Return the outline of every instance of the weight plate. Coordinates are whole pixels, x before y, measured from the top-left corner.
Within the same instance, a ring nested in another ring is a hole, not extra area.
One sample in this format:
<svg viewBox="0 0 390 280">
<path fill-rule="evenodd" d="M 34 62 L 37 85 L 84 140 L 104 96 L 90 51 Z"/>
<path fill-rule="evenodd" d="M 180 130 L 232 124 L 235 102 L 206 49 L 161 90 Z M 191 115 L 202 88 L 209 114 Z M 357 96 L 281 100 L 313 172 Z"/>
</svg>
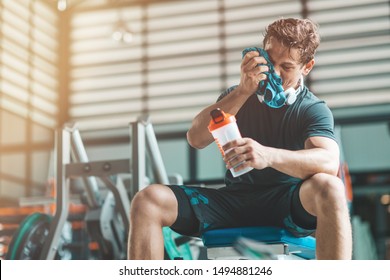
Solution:
<svg viewBox="0 0 390 280">
<path fill-rule="evenodd" d="M 15 233 L 9 245 L 7 254 L 5 259 L 15 260 L 39 259 L 41 250 L 44 243 L 49 232 L 50 224 L 52 217 L 46 214 L 38 213 L 33 213 L 25 218 L 18 229 Z"/>
</svg>

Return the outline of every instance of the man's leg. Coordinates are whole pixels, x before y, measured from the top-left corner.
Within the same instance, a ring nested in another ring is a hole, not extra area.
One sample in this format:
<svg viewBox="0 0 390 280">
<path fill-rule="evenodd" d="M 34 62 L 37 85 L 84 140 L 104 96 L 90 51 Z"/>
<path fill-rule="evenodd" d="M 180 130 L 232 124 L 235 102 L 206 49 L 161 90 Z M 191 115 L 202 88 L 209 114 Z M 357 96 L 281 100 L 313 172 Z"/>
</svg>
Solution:
<svg viewBox="0 0 390 280">
<path fill-rule="evenodd" d="M 317 259 L 351 259 L 352 255 L 352 239 L 351 226 L 345 193 L 344 185 L 339 178 L 326 174 L 316 174 L 305 181 L 302 185 L 299 193 L 302 205 L 309 213 L 317 217 L 317 226 L 316 235 L 317 247 L 316 249 Z"/>
<path fill-rule="evenodd" d="M 128 258 L 145 260 L 150 259 L 164 259 L 164 244 L 162 232 L 162 227 L 166 226 L 170 226 L 176 221 L 178 210 L 178 204 L 175 196 L 173 192 L 169 187 L 162 185 L 154 184 L 137 193 L 131 202 L 130 223 L 130 230 L 128 244 Z"/>
</svg>

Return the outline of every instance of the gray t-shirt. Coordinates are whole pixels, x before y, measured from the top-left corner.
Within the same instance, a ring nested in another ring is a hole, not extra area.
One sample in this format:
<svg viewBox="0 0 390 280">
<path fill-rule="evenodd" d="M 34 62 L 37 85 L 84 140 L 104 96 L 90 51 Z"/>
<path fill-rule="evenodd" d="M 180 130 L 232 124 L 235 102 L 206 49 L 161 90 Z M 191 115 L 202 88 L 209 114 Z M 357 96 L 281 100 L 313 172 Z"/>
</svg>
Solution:
<svg viewBox="0 0 390 280">
<path fill-rule="evenodd" d="M 249 97 L 236 115 L 237 123 L 242 136 L 251 138 L 263 145 L 278 148 L 290 150 L 300 150 L 304 149 L 304 143 L 307 138 L 315 136 L 327 137 L 336 141 L 334 134 L 334 121 L 332 113 L 325 103 L 325 102 L 319 99 L 305 87 L 298 95 L 297 100 L 291 105 L 285 105 L 279 109 L 271 108 L 265 104 L 260 102 L 255 94 Z M 266 168 L 262 170 L 254 169 L 250 172 L 235 178 L 227 171 L 225 177 L 225 182 L 228 187 L 240 185 L 252 185 L 261 187 L 298 184 L 301 180 L 280 172 L 272 168 Z M 219 101 L 234 90 L 238 86 L 233 86 L 220 95 Z"/>
</svg>

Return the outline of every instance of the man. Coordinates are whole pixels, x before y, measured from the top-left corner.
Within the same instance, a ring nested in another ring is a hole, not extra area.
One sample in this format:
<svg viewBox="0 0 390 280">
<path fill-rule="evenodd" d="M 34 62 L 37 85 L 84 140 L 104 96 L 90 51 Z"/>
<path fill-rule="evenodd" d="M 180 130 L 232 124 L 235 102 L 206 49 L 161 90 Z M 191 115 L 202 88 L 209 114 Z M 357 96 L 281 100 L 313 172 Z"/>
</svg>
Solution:
<svg viewBox="0 0 390 280">
<path fill-rule="evenodd" d="M 218 190 L 205 188 L 193 188 L 182 186 L 168 186 L 156 184 L 149 186 L 135 196 L 132 203 L 131 216 L 131 229 L 129 240 L 129 259 L 163 259 L 163 240 L 161 228 L 167 226 L 184 235 L 198 235 L 209 229 L 260 225 L 284 227 L 297 236 L 306 236 L 316 231 L 317 248 L 316 249 L 317 259 L 350 259 L 352 251 L 352 240 L 350 223 L 343 182 L 336 177 L 339 164 L 339 149 L 333 133 L 333 116 L 325 103 L 314 96 L 304 85 L 303 77 L 309 74 L 315 64 L 314 55 L 319 43 L 319 38 L 316 25 L 308 19 L 279 19 L 267 27 L 263 42 L 263 46 L 268 55 L 269 61 L 257 51 L 249 51 L 244 56 L 241 65 L 241 76 L 239 85 L 231 88 L 221 95 L 217 102 L 201 111 L 194 119 L 191 127 L 187 134 L 188 143 L 195 148 L 203 148 L 215 141 L 207 128 L 210 121 L 210 112 L 214 109 L 219 108 L 235 116 L 243 138 L 229 142 L 223 148 L 227 152 L 224 157 L 227 169 L 234 167 L 237 171 L 249 166 L 255 168 L 250 172 L 235 178 L 227 170 L 225 180 L 227 186 Z M 270 68 L 282 79 L 283 90 L 293 90 L 296 100 L 291 104 L 284 104 L 279 108 L 274 108 L 258 97 L 259 84 L 271 79 Z"/>
</svg>

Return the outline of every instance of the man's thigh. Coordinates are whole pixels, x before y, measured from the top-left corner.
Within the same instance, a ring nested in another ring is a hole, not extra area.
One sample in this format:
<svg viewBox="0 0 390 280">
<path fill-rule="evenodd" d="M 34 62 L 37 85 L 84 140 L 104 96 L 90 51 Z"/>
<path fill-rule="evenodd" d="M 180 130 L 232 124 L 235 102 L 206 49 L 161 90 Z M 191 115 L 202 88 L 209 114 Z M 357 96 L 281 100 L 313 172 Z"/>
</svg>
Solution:
<svg viewBox="0 0 390 280">
<path fill-rule="evenodd" d="M 285 227 L 287 217 L 291 216 L 291 209 L 296 208 L 295 203 L 292 199 L 292 188 L 289 186 L 266 188 L 246 187 L 231 189 L 227 188 L 218 189 L 178 186 L 170 186 L 173 190 L 178 200 L 179 211 L 178 219 L 172 227 L 172 229 L 182 234 L 191 235 L 197 235 L 206 230 L 221 228 L 251 226 L 272 226 Z M 296 212 L 300 215 L 300 211 Z"/>
</svg>

